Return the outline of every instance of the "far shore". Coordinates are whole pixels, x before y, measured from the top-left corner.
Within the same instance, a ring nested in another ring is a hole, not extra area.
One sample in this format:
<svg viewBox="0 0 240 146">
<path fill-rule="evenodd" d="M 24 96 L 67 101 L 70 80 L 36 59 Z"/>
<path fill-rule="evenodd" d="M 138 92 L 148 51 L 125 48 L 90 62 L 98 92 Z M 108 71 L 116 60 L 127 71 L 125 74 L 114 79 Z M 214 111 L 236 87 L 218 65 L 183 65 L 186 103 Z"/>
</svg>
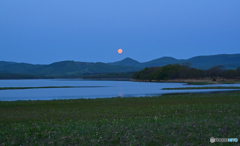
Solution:
<svg viewBox="0 0 240 146">
<path fill-rule="evenodd" d="M 202 79 L 179 79 L 163 80 L 144 80 L 132 79 L 129 81 L 138 82 L 162 82 L 179 83 L 188 83 L 189 85 L 193 84 L 196 85 L 213 84 L 235 84 L 240 83 L 240 80 L 238 79 L 228 79 L 218 78 L 214 80 L 210 78 L 206 78 Z"/>
</svg>

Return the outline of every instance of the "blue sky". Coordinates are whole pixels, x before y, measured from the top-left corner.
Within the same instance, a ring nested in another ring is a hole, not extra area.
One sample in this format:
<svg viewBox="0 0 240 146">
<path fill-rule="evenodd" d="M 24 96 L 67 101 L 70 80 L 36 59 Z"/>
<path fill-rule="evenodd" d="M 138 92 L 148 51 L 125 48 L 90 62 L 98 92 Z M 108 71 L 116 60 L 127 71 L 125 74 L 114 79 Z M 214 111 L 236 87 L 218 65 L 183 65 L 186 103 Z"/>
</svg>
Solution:
<svg viewBox="0 0 240 146">
<path fill-rule="evenodd" d="M 183 0 L 179 1 L 167 0 L 122 0 L 118 1 L 108 0 L 73 0 L 69 1 L 63 0 L 13 0 L 9 1 L 5 0 L 0 0 L 0 60 L 5 61 L 24 62 L 38 64 L 46 64 L 58 61 L 69 60 L 88 62 L 114 62 L 129 57 L 142 62 L 148 61 L 165 56 L 170 56 L 179 59 L 186 59 L 195 56 L 201 55 L 230 54 L 240 53 L 240 0 L 228 0 Z M 117 51 L 119 48 L 123 48 L 123 53 L 118 55 Z"/>
</svg>

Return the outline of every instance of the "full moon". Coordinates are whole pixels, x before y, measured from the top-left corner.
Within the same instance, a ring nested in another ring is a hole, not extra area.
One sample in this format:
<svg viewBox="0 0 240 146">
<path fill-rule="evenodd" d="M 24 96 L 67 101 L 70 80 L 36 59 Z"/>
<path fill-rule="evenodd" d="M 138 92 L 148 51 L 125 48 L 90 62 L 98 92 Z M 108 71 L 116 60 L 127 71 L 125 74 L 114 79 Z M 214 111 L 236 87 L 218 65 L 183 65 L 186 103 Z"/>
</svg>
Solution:
<svg viewBox="0 0 240 146">
<path fill-rule="evenodd" d="M 122 49 L 118 49 L 118 53 L 120 54 L 124 51 Z"/>
</svg>

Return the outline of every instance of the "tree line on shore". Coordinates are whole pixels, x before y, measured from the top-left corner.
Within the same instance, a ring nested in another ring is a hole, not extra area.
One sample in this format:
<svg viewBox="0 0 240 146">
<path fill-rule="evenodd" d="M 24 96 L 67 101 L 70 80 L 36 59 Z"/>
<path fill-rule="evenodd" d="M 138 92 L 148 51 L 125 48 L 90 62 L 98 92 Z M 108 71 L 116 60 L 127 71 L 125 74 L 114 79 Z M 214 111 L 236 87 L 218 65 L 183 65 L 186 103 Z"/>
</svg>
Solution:
<svg viewBox="0 0 240 146">
<path fill-rule="evenodd" d="M 0 79 L 42 79 L 63 78 L 82 78 L 86 79 L 115 78 L 129 78 L 141 80 L 160 80 L 181 79 L 195 79 L 212 78 L 213 80 L 217 78 L 234 79 L 240 79 L 240 67 L 239 67 L 235 70 L 230 69 L 226 70 L 223 65 L 214 66 L 206 70 L 191 68 L 191 64 L 186 62 L 187 63 L 177 64 L 169 64 L 165 66 L 159 67 L 147 67 L 142 70 L 138 72 L 132 73 L 134 72 L 120 73 L 107 73 L 103 74 L 89 73 L 82 74 L 66 75 L 61 75 L 43 76 L 31 74 L 22 74 L 4 73 L 0 73 Z"/>
<path fill-rule="evenodd" d="M 104 79 L 109 79 L 113 78 L 111 79 L 118 78 L 124 78 L 131 79 L 131 78 L 133 74 L 133 72 L 129 72 L 125 73 L 113 73 L 99 74 L 85 75 L 81 78 L 86 79 L 99 79 L 106 78 Z"/>
<path fill-rule="evenodd" d="M 92 73 L 77 74 L 63 75 L 59 75 L 45 76 L 41 75 L 43 76 L 32 74 L 22 74 L 4 73 L 0 73 L 0 79 L 55 79 L 59 78 L 63 79 L 67 78 L 66 79 L 70 78 L 71 79 L 77 78 L 90 79 L 101 79 L 103 78 L 108 79 L 112 79 L 116 78 L 121 79 L 131 79 L 132 76 L 134 72 L 127 72 L 125 73 Z"/>
<path fill-rule="evenodd" d="M 189 67 L 192 65 L 190 63 L 186 62 L 187 63 L 177 64 L 169 64 L 165 66 L 159 67 L 147 67 L 140 71 L 133 74 L 132 79 L 145 80 L 161 80 L 180 79 L 202 79 L 208 77 L 212 78 L 214 80 L 217 78 L 236 79 L 240 79 L 240 67 L 239 67 L 235 70 L 230 70 L 232 69 L 227 70 L 221 65 L 214 66 L 208 69 L 209 70 L 203 70 Z"/>
</svg>

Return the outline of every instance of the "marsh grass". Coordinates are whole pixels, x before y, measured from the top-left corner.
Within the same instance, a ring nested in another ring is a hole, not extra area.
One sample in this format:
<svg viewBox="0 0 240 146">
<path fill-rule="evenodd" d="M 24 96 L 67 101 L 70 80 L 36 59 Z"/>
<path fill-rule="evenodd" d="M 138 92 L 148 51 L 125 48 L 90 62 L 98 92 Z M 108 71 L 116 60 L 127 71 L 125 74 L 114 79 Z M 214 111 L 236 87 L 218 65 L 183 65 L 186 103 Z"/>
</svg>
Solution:
<svg viewBox="0 0 240 146">
<path fill-rule="evenodd" d="M 194 81 L 188 82 L 190 81 L 183 81 L 189 85 L 200 85 L 215 84 L 236 84 L 240 83 L 240 80 L 236 79 L 218 79 L 215 81 L 211 80 L 213 79 L 208 80 L 210 79 L 203 81 L 198 80 L 200 81 Z"/>
<path fill-rule="evenodd" d="M 171 88 L 162 88 L 162 90 L 182 90 L 197 89 L 239 89 L 240 91 L 240 87 L 236 87 L 232 86 L 228 87 L 224 86 L 216 86 L 212 87 L 214 86 L 210 87 L 205 87 L 207 86 L 203 87 L 185 87 Z"/>
<path fill-rule="evenodd" d="M 233 80 L 229 81 L 219 81 L 220 84 L 235 84 L 240 83 L 240 80 Z"/>
<path fill-rule="evenodd" d="M 185 82 L 189 85 L 204 85 L 213 84 L 215 83 L 209 82 Z"/>
<path fill-rule="evenodd" d="M 16 101 L 10 102 L 4 101 L 0 102 L 0 145 L 120 145 L 210 145 L 210 137 L 227 138 L 236 138 L 240 139 L 240 92 L 202 94 L 176 95 L 167 95 L 151 97 L 141 97 L 93 99 L 54 100 L 48 101 Z M 236 145 L 240 143 L 229 143 L 227 145 Z"/>
</svg>

